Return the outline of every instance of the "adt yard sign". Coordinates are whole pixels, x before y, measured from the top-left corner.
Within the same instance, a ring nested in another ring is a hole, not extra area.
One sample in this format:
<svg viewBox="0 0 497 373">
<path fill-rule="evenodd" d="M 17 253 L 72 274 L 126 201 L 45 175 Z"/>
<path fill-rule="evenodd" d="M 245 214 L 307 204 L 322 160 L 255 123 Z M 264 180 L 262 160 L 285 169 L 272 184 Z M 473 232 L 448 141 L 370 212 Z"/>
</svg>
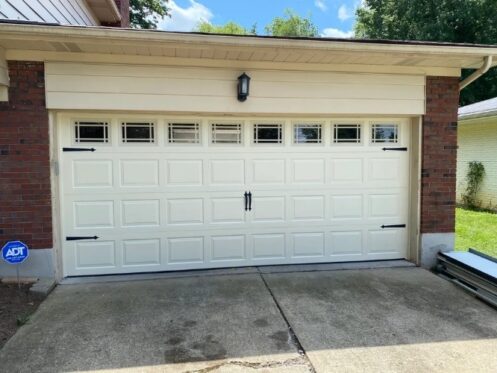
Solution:
<svg viewBox="0 0 497 373">
<path fill-rule="evenodd" d="M 26 260 L 29 254 L 29 251 L 27 245 L 20 241 L 9 241 L 3 246 L 2 251 L 2 256 L 5 261 L 11 264 L 19 264 Z"/>
</svg>

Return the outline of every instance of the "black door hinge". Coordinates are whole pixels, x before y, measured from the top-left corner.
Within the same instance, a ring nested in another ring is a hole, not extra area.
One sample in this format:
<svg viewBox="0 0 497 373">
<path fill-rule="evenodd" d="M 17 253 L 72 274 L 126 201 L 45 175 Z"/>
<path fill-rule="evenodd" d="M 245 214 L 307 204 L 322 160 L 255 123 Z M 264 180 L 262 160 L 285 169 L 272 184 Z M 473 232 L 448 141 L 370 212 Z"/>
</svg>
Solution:
<svg viewBox="0 0 497 373">
<path fill-rule="evenodd" d="M 381 227 L 382 229 L 393 228 L 406 228 L 406 224 L 398 224 L 396 225 L 382 225 Z"/>
<path fill-rule="evenodd" d="M 61 150 L 63 150 L 63 152 L 94 152 L 97 150 L 94 148 L 75 148 L 65 147 Z"/>
<path fill-rule="evenodd" d="M 96 240 L 100 238 L 97 236 L 67 236 L 66 239 L 66 241 L 70 241 L 87 240 Z"/>
<path fill-rule="evenodd" d="M 408 151 L 408 148 L 406 147 L 391 147 L 389 148 L 385 147 L 381 149 L 384 151 Z"/>
</svg>

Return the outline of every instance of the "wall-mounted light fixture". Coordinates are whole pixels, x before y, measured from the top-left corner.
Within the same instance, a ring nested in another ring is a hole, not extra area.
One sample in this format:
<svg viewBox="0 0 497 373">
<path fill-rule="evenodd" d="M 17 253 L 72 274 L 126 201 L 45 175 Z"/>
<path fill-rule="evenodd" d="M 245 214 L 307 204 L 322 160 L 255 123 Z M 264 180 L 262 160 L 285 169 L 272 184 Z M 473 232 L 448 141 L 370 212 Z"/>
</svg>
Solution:
<svg viewBox="0 0 497 373">
<path fill-rule="evenodd" d="M 245 73 L 244 73 L 238 77 L 238 100 L 242 102 L 246 101 L 248 96 L 249 96 L 250 86 L 250 82 L 251 78 Z"/>
</svg>

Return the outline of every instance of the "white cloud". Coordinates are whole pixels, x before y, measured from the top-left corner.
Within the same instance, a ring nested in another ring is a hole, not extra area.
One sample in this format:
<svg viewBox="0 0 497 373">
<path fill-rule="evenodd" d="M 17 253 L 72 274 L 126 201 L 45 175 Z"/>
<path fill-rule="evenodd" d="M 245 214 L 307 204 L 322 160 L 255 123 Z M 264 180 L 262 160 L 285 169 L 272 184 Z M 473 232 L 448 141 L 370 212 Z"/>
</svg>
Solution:
<svg viewBox="0 0 497 373">
<path fill-rule="evenodd" d="M 159 29 L 171 31 L 191 31 L 201 22 L 209 22 L 213 17 L 213 15 L 209 8 L 194 0 L 190 0 L 189 6 L 182 8 L 176 4 L 174 0 L 172 0 L 167 4 L 171 11 L 171 17 L 165 17 L 158 26 Z"/>
<path fill-rule="evenodd" d="M 327 28 L 322 31 L 321 35 L 322 37 L 339 38 L 351 38 L 354 36 L 354 32 L 352 30 L 350 31 L 345 31 L 334 28 Z"/>
<path fill-rule="evenodd" d="M 348 20 L 354 16 L 354 12 L 348 8 L 347 7 L 345 4 L 342 4 L 339 9 L 338 12 L 338 18 L 342 21 Z"/>
<path fill-rule="evenodd" d="M 315 0 L 314 5 L 318 8 L 323 12 L 327 10 L 327 6 L 324 0 Z"/>
</svg>

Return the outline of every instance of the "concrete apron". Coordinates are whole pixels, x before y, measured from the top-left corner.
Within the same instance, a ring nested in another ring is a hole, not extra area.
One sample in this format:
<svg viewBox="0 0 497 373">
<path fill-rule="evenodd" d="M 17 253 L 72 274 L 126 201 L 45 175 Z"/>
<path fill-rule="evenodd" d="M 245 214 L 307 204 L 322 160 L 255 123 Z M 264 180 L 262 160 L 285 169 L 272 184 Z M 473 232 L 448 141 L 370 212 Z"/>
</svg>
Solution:
<svg viewBox="0 0 497 373">
<path fill-rule="evenodd" d="M 57 287 L 27 324 L 0 351 L 0 370 L 8 372 L 134 371 L 147 372 L 217 372 L 260 371 L 270 372 L 415 371 L 497 371 L 497 312 L 449 283 L 418 267 L 392 269 L 330 271 L 306 273 L 265 273 L 200 277 L 174 278 L 146 281 L 70 285 Z"/>
</svg>

